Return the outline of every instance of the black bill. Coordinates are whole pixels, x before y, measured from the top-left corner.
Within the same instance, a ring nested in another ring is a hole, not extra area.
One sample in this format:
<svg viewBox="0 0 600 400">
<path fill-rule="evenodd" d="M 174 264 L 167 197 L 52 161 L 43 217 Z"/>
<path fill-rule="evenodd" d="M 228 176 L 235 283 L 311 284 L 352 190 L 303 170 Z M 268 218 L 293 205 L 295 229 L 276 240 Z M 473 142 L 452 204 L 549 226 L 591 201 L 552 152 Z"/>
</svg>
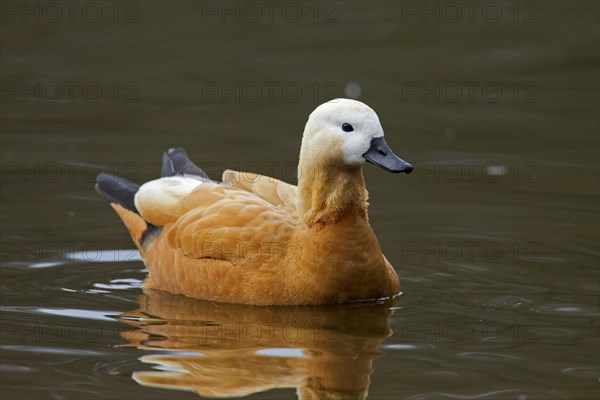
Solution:
<svg viewBox="0 0 600 400">
<path fill-rule="evenodd" d="M 408 174 L 412 172 L 413 166 L 395 155 L 386 142 L 384 136 L 372 139 L 371 141 L 369 150 L 363 154 L 365 160 L 390 172 L 397 173 L 404 172 Z"/>
</svg>

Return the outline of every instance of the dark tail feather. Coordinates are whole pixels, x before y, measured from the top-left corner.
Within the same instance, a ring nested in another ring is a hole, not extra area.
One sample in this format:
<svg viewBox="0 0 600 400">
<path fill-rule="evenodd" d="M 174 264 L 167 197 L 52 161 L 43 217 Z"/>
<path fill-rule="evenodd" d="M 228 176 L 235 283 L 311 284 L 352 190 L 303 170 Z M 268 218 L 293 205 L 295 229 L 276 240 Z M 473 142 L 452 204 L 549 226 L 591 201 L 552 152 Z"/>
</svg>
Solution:
<svg viewBox="0 0 600 400">
<path fill-rule="evenodd" d="M 166 177 L 180 175 L 192 175 L 197 176 L 203 179 L 210 180 L 207 174 L 190 160 L 186 152 L 181 148 L 171 148 L 163 153 L 162 169 L 161 174 L 162 177 Z"/>
<path fill-rule="evenodd" d="M 101 196 L 112 203 L 116 203 L 129 210 L 139 214 L 134 202 L 134 198 L 136 193 L 140 187 L 140 185 L 131 182 L 123 178 L 104 173 L 97 175 L 95 188 Z"/>
</svg>

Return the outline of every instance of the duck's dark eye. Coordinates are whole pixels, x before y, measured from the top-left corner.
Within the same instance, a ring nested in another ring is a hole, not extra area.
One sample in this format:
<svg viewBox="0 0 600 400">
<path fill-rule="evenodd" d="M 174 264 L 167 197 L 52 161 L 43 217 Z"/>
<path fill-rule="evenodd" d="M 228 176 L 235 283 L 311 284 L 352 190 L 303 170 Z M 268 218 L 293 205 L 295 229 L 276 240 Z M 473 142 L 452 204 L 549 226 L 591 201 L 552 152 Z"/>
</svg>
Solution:
<svg viewBox="0 0 600 400">
<path fill-rule="evenodd" d="M 346 132 L 350 132 L 354 130 L 352 126 L 348 123 L 343 123 L 342 126 L 342 130 Z"/>
</svg>

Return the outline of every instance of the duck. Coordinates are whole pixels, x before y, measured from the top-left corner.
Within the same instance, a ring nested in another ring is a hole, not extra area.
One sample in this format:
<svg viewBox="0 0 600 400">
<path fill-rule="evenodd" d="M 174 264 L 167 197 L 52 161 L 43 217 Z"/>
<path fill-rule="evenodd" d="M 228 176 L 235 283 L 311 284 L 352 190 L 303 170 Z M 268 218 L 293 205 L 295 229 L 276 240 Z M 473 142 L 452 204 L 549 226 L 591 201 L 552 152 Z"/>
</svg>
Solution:
<svg viewBox="0 0 600 400">
<path fill-rule="evenodd" d="M 139 185 L 120 177 L 102 173 L 96 179 L 96 191 L 108 201 L 125 225 L 144 262 L 148 273 L 143 283 L 143 289 L 157 289 L 193 298 L 219 302 L 258 305 L 323 305 L 393 298 L 400 293 L 400 282 L 395 270 L 383 254 L 380 245 L 368 219 L 368 195 L 362 170 L 365 164 L 370 163 L 392 173 L 411 173 L 414 166 L 395 155 L 387 143 L 376 111 L 360 101 L 340 98 L 321 104 L 310 114 L 303 133 L 298 166 L 298 184 L 293 185 L 271 177 L 255 173 L 225 170 L 220 180 L 213 180 L 195 164 L 182 148 L 171 148 L 163 153 L 161 177 Z"/>
</svg>

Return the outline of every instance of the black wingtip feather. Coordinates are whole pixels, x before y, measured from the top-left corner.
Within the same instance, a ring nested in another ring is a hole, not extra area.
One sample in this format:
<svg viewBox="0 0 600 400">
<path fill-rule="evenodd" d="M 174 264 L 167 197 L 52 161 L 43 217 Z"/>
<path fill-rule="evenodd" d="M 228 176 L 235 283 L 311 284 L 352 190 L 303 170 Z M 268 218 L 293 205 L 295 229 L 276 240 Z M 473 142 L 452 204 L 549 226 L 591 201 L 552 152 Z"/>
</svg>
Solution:
<svg viewBox="0 0 600 400">
<path fill-rule="evenodd" d="M 191 175 L 198 176 L 204 179 L 210 180 L 207 174 L 190 160 L 186 152 L 181 148 L 171 148 L 163 153 L 163 158 L 161 174 L 162 177 L 166 177 L 180 175 Z"/>
<path fill-rule="evenodd" d="M 129 210 L 139 214 L 134 202 L 134 198 L 140 186 L 123 178 L 104 173 L 100 173 L 96 179 L 96 185 L 95 187 L 98 193 L 109 202 L 118 204 Z"/>
</svg>

